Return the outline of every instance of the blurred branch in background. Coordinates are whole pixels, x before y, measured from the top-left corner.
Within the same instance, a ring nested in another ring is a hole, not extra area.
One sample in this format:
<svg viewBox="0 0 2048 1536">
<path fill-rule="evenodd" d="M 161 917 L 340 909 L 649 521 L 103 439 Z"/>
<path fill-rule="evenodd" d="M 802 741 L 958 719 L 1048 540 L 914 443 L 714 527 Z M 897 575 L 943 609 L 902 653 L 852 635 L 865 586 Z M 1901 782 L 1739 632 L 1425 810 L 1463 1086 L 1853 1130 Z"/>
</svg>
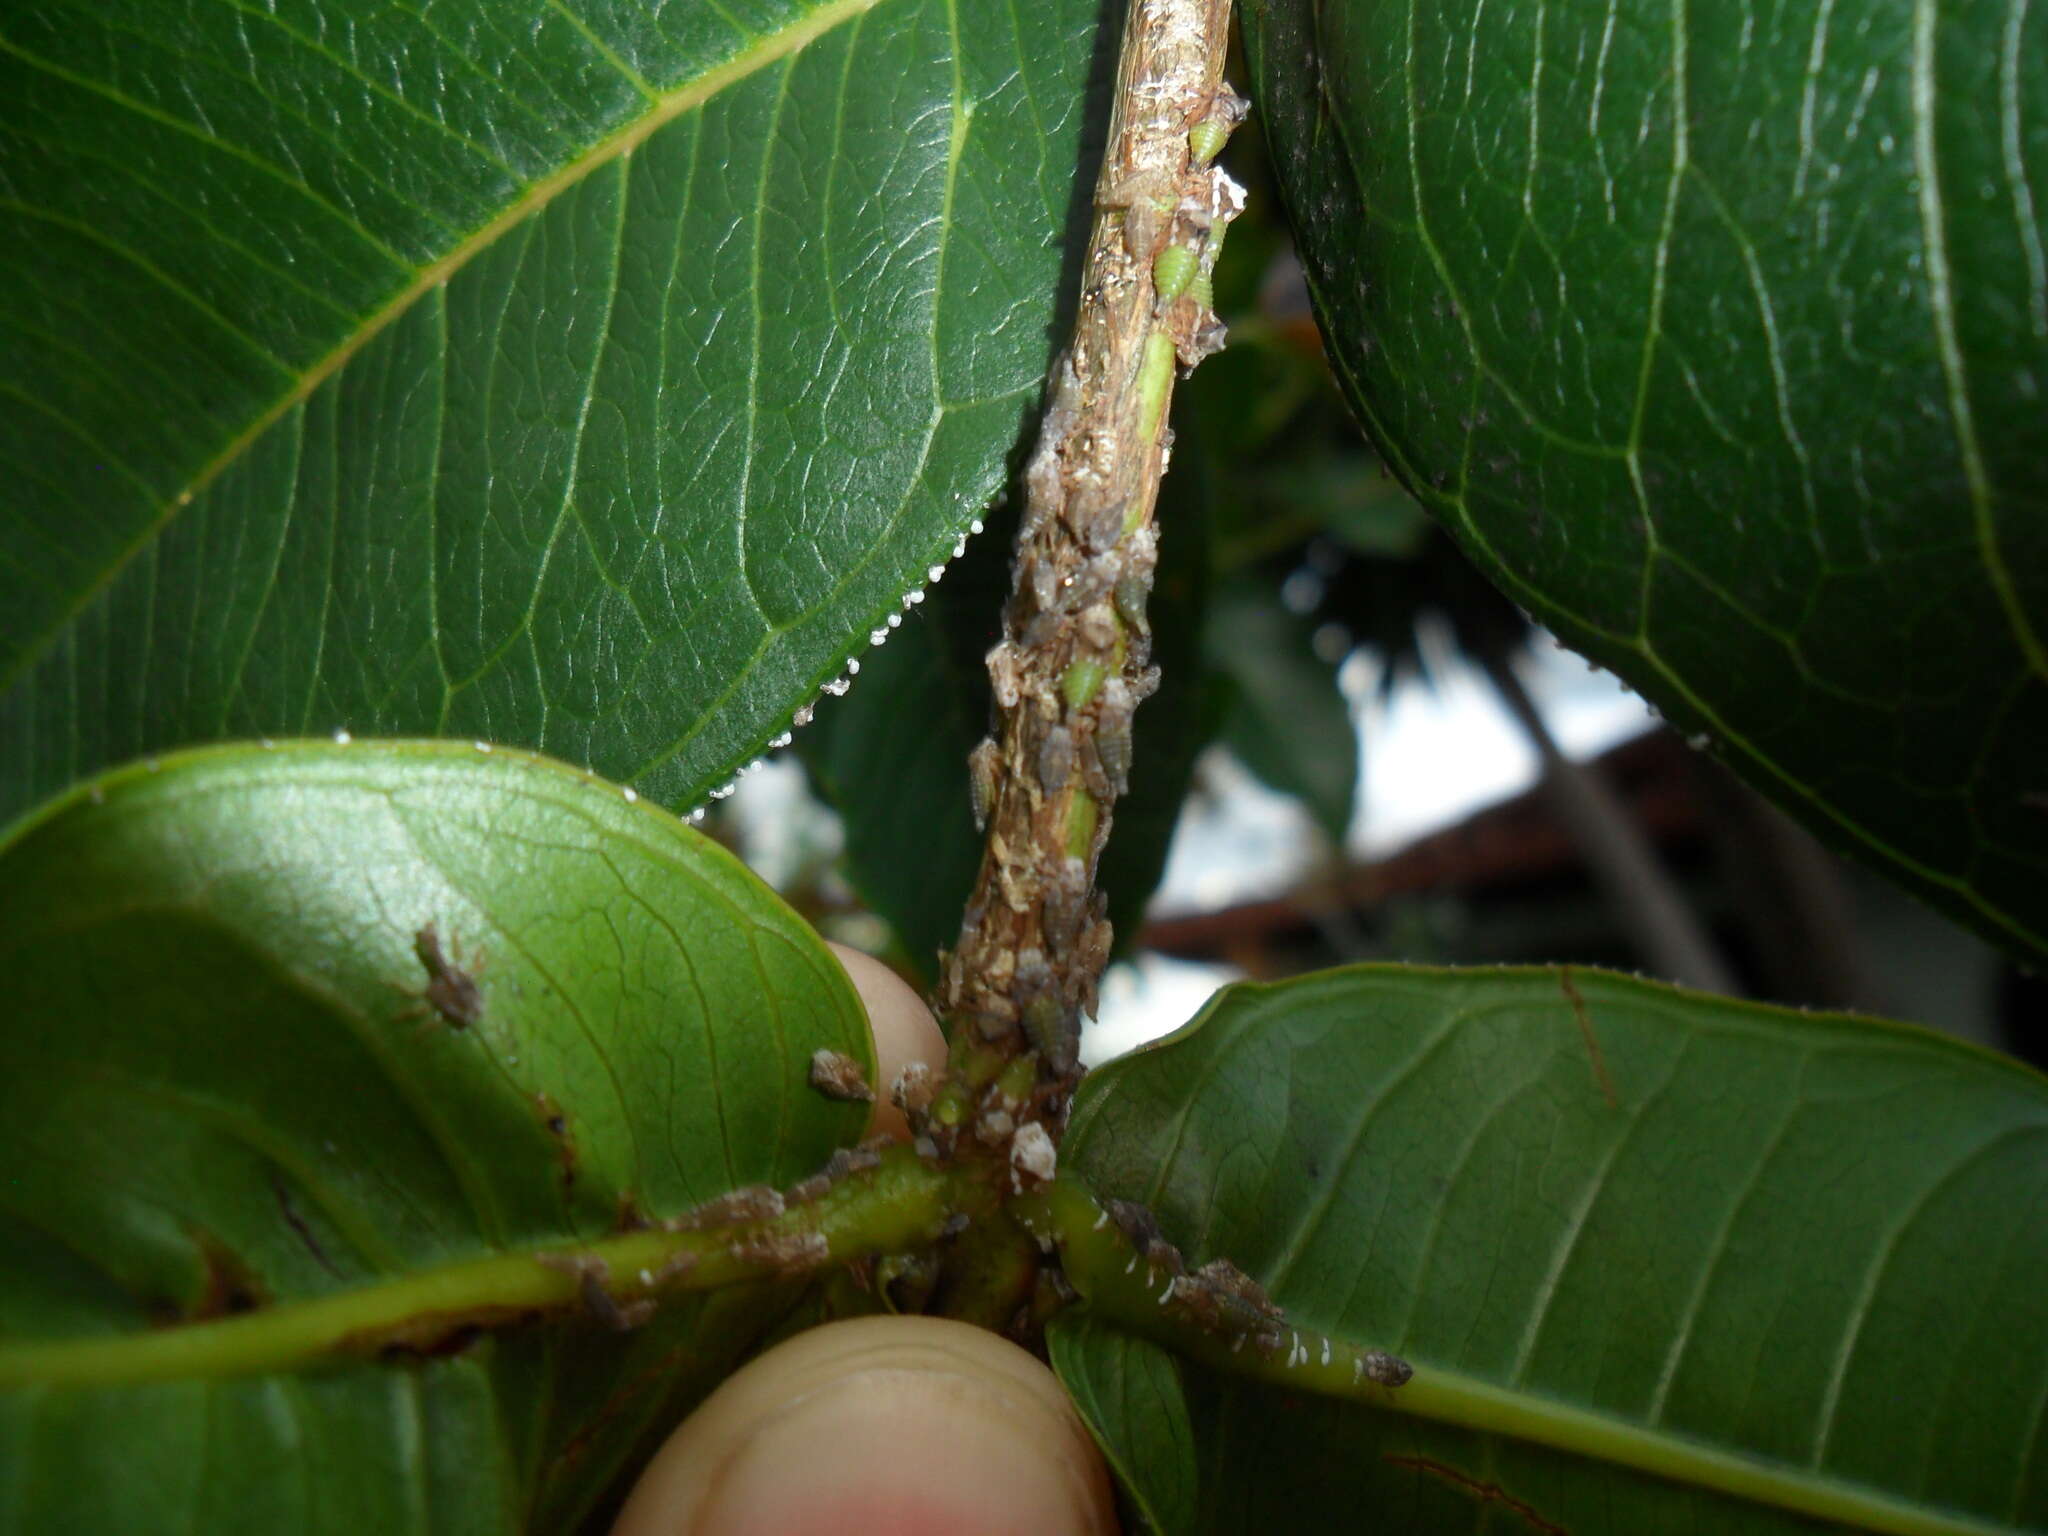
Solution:
<svg viewBox="0 0 2048 1536">
<path fill-rule="evenodd" d="M 1543 793 L 1611 907 L 1616 922 L 1637 948 L 1653 975 L 1695 988 L 1727 995 L 1741 995 L 1738 985 L 1694 912 L 1690 910 L 1657 857 L 1653 846 L 1605 781 L 1597 765 L 1582 765 L 1562 753 L 1515 671 L 1512 655 L 1495 651 L 1477 657 L 1509 714 L 1520 724 L 1538 754 Z"/>
</svg>

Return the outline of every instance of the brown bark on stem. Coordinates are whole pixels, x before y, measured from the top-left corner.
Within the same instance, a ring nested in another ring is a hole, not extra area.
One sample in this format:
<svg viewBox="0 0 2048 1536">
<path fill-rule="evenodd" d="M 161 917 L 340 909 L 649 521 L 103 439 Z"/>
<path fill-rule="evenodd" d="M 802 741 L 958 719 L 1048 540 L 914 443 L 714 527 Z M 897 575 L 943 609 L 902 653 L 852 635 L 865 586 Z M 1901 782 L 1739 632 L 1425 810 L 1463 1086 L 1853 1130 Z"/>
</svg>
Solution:
<svg viewBox="0 0 2048 1536">
<path fill-rule="evenodd" d="M 1092 1010 L 1111 935 L 1093 880 L 1116 800 L 1127 786 L 1132 710 L 1156 685 L 1144 612 L 1157 558 L 1153 508 L 1171 442 L 1165 416 L 1174 376 L 1220 347 L 1223 331 L 1208 306 L 1208 280 L 1226 224 L 1242 207 L 1242 191 L 1211 162 L 1222 133 L 1242 118 L 1246 105 L 1222 83 L 1230 0 L 1132 0 L 1074 337 L 1050 379 L 1040 439 L 1029 465 L 1003 638 L 989 653 L 998 729 L 973 755 L 976 803 L 988 831 L 983 860 L 956 949 L 946 958 L 938 1002 L 954 1027 L 956 1071 L 966 1091 L 979 1094 L 999 1063 L 1037 1053 L 1036 1087 L 999 1121 L 1049 1120 L 1055 1134 L 1075 1078 L 1080 1013 Z M 981 1105 L 976 1126 L 986 1141 L 1004 1132 Z"/>
</svg>

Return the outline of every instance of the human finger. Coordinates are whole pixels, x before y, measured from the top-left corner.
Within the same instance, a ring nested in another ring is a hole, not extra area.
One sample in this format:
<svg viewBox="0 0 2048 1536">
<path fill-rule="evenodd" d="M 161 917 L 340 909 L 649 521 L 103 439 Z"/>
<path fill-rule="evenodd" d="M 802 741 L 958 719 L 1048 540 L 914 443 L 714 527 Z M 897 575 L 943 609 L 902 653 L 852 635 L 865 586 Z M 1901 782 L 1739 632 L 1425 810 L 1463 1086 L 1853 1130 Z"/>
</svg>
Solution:
<svg viewBox="0 0 2048 1536">
<path fill-rule="evenodd" d="M 884 964 L 863 952 L 829 940 L 829 947 L 842 964 L 866 1008 L 874 1038 L 878 1067 L 875 1102 L 869 1132 L 908 1139 L 911 1131 L 901 1111 L 890 1101 L 889 1090 L 907 1063 L 922 1062 L 936 1073 L 943 1069 L 948 1055 L 945 1040 L 931 1011 L 906 982 Z"/>
<path fill-rule="evenodd" d="M 1116 1530 L 1112 1486 L 1100 1455 L 1052 1372 L 1009 1341 L 965 1323 L 922 1317 L 872 1317 L 828 1325 L 786 1341 L 728 1380 L 673 1435 L 650 1465 L 614 1527 L 614 1536 L 848 1536 L 848 1532 L 933 1536 L 1108 1536 Z"/>
</svg>

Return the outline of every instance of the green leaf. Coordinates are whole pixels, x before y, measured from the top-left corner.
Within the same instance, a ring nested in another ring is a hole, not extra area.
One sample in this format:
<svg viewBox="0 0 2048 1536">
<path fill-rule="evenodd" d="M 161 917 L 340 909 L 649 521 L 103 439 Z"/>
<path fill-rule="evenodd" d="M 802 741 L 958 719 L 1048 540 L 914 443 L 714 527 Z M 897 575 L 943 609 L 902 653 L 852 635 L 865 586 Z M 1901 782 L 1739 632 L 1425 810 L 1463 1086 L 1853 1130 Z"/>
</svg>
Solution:
<svg viewBox="0 0 2048 1536">
<path fill-rule="evenodd" d="M 1169 1536 L 1198 1527 L 1196 1446 L 1175 1358 L 1159 1345 L 1120 1331 L 1079 1309 L 1059 1315 L 1046 1329 L 1048 1357 L 1073 1396 L 1075 1406 L 1098 1439 L 1139 1519 L 1151 1530 Z"/>
<path fill-rule="evenodd" d="M 1296 1528 L 1337 1528 L 1365 1507 L 1403 1531 L 1468 1530 L 1474 1521 L 1581 1532 L 1810 1530 L 1799 1518 L 1709 1491 L 1720 1488 L 1876 1529 L 1916 1533 L 2048 1528 L 2041 1430 L 2048 1375 L 2048 1082 L 2017 1064 L 1910 1027 L 1737 1004 L 1600 973 L 1560 970 L 1461 972 L 1364 966 L 1224 992 L 1180 1035 L 1094 1072 L 1080 1091 L 1061 1166 L 1101 1195 L 1147 1203 L 1192 1264 L 1226 1255 L 1264 1283 L 1297 1324 L 1394 1352 L 1415 1366 L 1409 1384 L 1344 1401 L 1289 1385 L 1294 1360 L 1220 1353 L 1270 1377 L 1252 1382 L 1189 1363 L 1184 1371 L 1202 1478 L 1200 1530 L 1269 1529 L 1276 1496 Z M 1113 1389 L 1122 1363 L 1075 1350 L 1060 1365 L 1084 1401 Z M 1159 1298 L 1141 1293 L 1117 1324 L 1158 1337 Z"/>
<path fill-rule="evenodd" d="M 651 1327 L 621 1337 L 567 1307 L 539 1319 L 508 1288 L 537 1248 L 596 1245 L 744 1184 L 792 1182 L 860 1133 L 865 1107 L 824 1100 L 805 1081 L 810 1054 L 821 1046 L 874 1060 L 859 1000 L 808 927 L 722 849 L 627 793 L 549 761 L 449 744 L 299 744 L 195 752 L 94 780 L 19 824 L 0 848 L 0 965 L 10 982 L 0 1032 L 0 1467 L 0 1526 L 15 1529 L 510 1529 L 568 1521 L 603 1498 L 646 1442 L 719 1380 L 791 1303 L 786 1285 L 673 1303 Z M 294 1344 L 321 1317 L 365 1339 L 410 1342 L 348 1363 Z M 432 945 L 478 991 L 430 993 Z"/>
<path fill-rule="evenodd" d="M 679 807 L 699 802 L 760 752 L 956 545 L 1034 409 L 1050 354 L 1064 248 L 1080 239 L 1099 8 L 1089 0 L 1010 6 L 987 0 L 768 0 L 542 8 L 457 0 L 432 9 L 370 8 L 341 26 L 306 6 L 18 10 L 1 25 L 0 359 L 0 816 L 111 762 L 192 740 L 350 731 L 484 737 L 553 752 Z"/>
<path fill-rule="evenodd" d="M 1000 636 L 1015 518 L 998 519 L 862 666 L 857 685 L 845 699 L 825 701 L 797 745 L 815 784 L 840 813 L 845 827 L 847 872 L 866 904 L 893 925 L 908 959 L 927 983 L 937 980 L 937 951 L 954 945 L 979 865 L 982 840 L 974 825 L 968 756 L 990 730 L 993 710 L 984 656 Z M 1120 945 L 1134 937 L 1161 875 L 1196 757 L 1210 732 L 1199 699 L 1206 682 L 1198 639 L 1208 594 L 1207 494 L 1204 478 L 1183 469 L 1161 487 L 1160 560 L 1147 613 L 1161 688 L 1136 711 L 1130 791 L 1119 802 L 1098 877 Z"/>
<path fill-rule="evenodd" d="M 1314 652 L 1312 623 L 1282 607 L 1274 593 L 1239 580 L 1220 591 L 1208 617 L 1204 647 L 1210 666 L 1231 684 L 1223 718 L 1222 739 L 1245 766 L 1270 788 L 1299 799 L 1334 846 L 1341 849 L 1351 820 L 1359 765 L 1356 733 L 1333 666 Z"/>
<path fill-rule="evenodd" d="M 1392 465 L 1516 601 L 1635 688 L 1816 829 L 2012 948 L 2048 954 L 2048 819 L 2040 800 L 2048 743 L 2048 207 L 2038 192 L 2048 162 L 2048 13 L 1978 0 L 1867 8 L 1570 3 L 1503 9 L 1468 0 L 1362 6 L 1255 0 L 1244 16 L 1254 86 L 1334 362 L 1356 409 Z"/>
</svg>

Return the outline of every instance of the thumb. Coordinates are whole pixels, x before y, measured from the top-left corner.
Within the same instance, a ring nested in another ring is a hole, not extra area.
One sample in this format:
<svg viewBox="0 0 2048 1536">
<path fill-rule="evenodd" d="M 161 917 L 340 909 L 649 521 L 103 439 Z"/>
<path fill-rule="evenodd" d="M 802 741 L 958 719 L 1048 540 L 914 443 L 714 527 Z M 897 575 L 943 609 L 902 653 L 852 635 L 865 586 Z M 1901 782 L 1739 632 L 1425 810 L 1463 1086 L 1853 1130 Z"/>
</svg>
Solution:
<svg viewBox="0 0 2048 1536">
<path fill-rule="evenodd" d="M 671 1437 L 648 1468 L 614 1527 L 614 1536 L 847 1536 L 851 1532 L 920 1536 L 1107 1536 L 1116 1530 L 1113 1491 L 1099 1454 L 1050 1370 L 1014 1345 L 979 1328 L 941 1318 L 873 1317 L 825 1326 L 786 1341 L 728 1380 Z"/>
</svg>

